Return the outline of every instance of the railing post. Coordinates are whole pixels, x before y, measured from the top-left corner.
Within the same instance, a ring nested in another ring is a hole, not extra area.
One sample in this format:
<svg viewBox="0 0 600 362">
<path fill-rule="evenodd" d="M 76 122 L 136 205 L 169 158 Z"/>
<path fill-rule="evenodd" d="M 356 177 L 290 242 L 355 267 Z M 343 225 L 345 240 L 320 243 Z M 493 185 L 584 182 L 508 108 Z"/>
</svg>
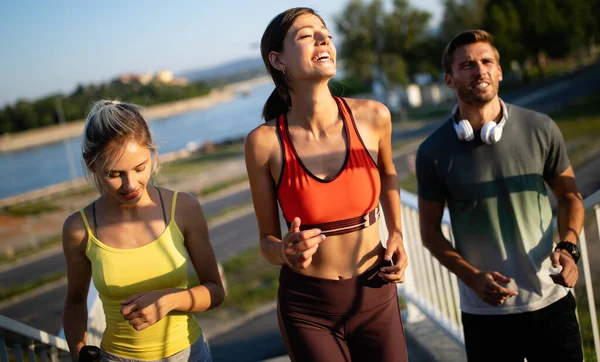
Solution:
<svg viewBox="0 0 600 362">
<path fill-rule="evenodd" d="M 23 358 L 21 346 L 18 342 L 15 342 L 13 346 L 13 349 L 16 357 L 16 361 L 19 362 L 23 362 Z"/>
<path fill-rule="evenodd" d="M 585 238 L 584 230 L 582 228 L 582 239 L 581 252 L 582 256 L 585 276 L 586 288 L 588 296 L 588 303 L 590 311 L 591 322 L 594 341 L 595 352 L 597 361 L 600 361 L 600 338 L 598 328 L 598 320 L 596 314 L 594 295 L 591 280 L 591 274 L 587 252 L 587 244 Z M 600 205 L 594 205 L 594 211 L 596 218 L 596 226 L 599 234 L 598 236 L 600 242 Z"/>
<path fill-rule="evenodd" d="M 49 349 L 45 346 L 41 348 L 40 354 L 41 362 L 48 362 L 48 359 Z"/>
<path fill-rule="evenodd" d="M 35 346 L 35 342 L 32 340 L 30 340 L 28 346 L 27 345 L 28 352 L 29 362 L 36 362 Z"/>
<path fill-rule="evenodd" d="M 415 263 L 411 264 L 410 256 L 414 255 L 414 251 L 417 246 L 415 246 L 413 225 L 408 222 L 407 214 L 412 212 L 410 208 L 401 207 L 401 216 L 402 220 L 404 245 L 406 252 L 409 257 L 409 265 L 405 272 L 405 279 L 403 284 L 398 286 L 397 290 L 400 291 L 404 289 L 410 292 L 410 290 L 416 291 L 417 287 L 415 275 L 413 271 Z M 405 322 L 412 323 L 416 323 L 424 320 L 425 316 L 417 306 L 406 298 L 404 298 L 406 303 L 406 315 Z"/>
<path fill-rule="evenodd" d="M 58 351 L 59 350 L 55 347 L 53 345 L 50 349 L 50 358 L 52 362 L 59 362 Z"/>
<path fill-rule="evenodd" d="M 2 337 L 0 337 L 0 360 L 3 362 L 7 362 L 9 361 L 8 357 L 8 353 L 4 338 Z"/>
</svg>

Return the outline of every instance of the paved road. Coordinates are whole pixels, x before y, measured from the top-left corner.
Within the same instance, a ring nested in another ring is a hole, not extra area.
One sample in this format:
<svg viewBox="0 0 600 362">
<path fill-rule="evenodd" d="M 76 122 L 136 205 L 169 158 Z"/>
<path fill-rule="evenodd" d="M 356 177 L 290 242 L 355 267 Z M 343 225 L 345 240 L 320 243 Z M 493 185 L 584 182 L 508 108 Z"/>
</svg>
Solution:
<svg viewBox="0 0 600 362">
<path fill-rule="evenodd" d="M 503 96 L 502 91 L 502 85 L 500 85 L 500 95 L 506 101 L 530 108 L 542 112 L 547 113 L 560 108 L 578 98 L 596 92 L 600 91 L 600 60 L 593 64 L 558 79 L 525 87 L 519 91 Z"/>
</svg>

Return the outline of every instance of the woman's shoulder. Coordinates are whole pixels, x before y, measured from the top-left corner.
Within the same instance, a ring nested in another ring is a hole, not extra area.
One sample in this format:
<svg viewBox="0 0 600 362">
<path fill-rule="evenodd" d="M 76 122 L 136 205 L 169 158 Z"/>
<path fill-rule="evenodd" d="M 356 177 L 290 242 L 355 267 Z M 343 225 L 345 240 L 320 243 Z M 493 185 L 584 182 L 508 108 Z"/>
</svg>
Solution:
<svg viewBox="0 0 600 362">
<path fill-rule="evenodd" d="M 195 195 L 188 192 L 174 190 L 156 185 L 156 189 L 159 191 L 166 209 L 172 206 L 174 201 L 177 213 L 183 208 L 184 212 L 194 208 L 199 204 L 198 200 Z M 176 198 L 176 200 L 172 199 Z"/>
<path fill-rule="evenodd" d="M 270 155 L 272 151 L 279 150 L 279 137 L 277 133 L 277 119 L 273 119 L 260 125 L 248 133 L 245 142 L 245 148 L 246 154 L 253 155 Z"/>
<path fill-rule="evenodd" d="M 258 126 L 248 133 L 247 138 L 246 136 L 246 141 L 257 141 L 261 142 L 268 141 L 273 138 L 277 136 L 277 127 L 278 119 L 276 118 L 268 121 Z"/>
<path fill-rule="evenodd" d="M 63 242 L 64 246 L 75 246 L 79 245 L 86 240 L 87 232 L 86 225 L 84 221 L 83 216 L 79 210 L 70 214 L 65 220 L 63 224 L 62 234 L 63 238 Z M 90 207 L 91 209 L 91 204 L 86 208 Z"/>
<path fill-rule="evenodd" d="M 356 122 L 367 123 L 376 127 L 380 127 L 389 124 L 391 121 L 391 115 L 389 109 L 382 103 L 378 101 L 366 99 L 347 98 L 343 98 L 352 112 Z"/>
</svg>

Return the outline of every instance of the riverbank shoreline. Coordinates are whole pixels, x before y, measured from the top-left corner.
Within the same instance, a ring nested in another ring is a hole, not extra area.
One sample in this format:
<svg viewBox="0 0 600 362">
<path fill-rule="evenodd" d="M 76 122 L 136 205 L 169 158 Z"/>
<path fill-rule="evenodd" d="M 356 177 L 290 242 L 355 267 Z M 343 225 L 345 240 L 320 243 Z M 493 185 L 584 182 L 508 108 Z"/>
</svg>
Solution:
<svg viewBox="0 0 600 362">
<path fill-rule="evenodd" d="M 246 91 L 253 87 L 271 82 L 270 76 L 263 76 L 246 81 L 234 83 L 218 88 L 213 89 L 209 94 L 204 96 L 151 106 L 143 109 L 143 115 L 149 122 L 195 111 L 206 109 L 221 103 L 225 103 L 234 99 L 239 92 Z M 7 134 L 0 137 L 0 153 L 5 153 L 18 151 L 54 143 L 77 137 L 82 134 L 85 122 L 84 120 L 79 120 L 60 125 L 54 125 L 12 134 Z"/>
</svg>

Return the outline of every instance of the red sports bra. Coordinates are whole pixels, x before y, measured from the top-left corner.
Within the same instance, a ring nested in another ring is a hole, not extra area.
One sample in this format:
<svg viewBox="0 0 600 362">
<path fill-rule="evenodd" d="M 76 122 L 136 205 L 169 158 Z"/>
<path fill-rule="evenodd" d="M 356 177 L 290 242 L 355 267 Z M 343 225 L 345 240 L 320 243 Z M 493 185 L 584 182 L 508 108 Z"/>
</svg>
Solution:
<svg viewBox="0 0 600 362">
<path fill-rule="evenodd" d="M 277 190 L 277 197 L 289 228 L 293 219 L 298 216 L 301 220 L 301 230 L 319 227 L 325 235 L 339 235 L 362 229 L 374 224 L 379 218 L 380 175 L 376 164 L 366 148 L 358 132 L 351 110 L 342 98 L 334 97 L 342 116 L 345 132 L 348 140 L 345 160 L 341 169 L 331 180 L 324 180 L 317 177 L 306 168 L 299 157 L 290 139 L 286 114 L 282 114 L 278 120 L 278 135 L 282 143 L 283 163 Z"/>
</svg>

